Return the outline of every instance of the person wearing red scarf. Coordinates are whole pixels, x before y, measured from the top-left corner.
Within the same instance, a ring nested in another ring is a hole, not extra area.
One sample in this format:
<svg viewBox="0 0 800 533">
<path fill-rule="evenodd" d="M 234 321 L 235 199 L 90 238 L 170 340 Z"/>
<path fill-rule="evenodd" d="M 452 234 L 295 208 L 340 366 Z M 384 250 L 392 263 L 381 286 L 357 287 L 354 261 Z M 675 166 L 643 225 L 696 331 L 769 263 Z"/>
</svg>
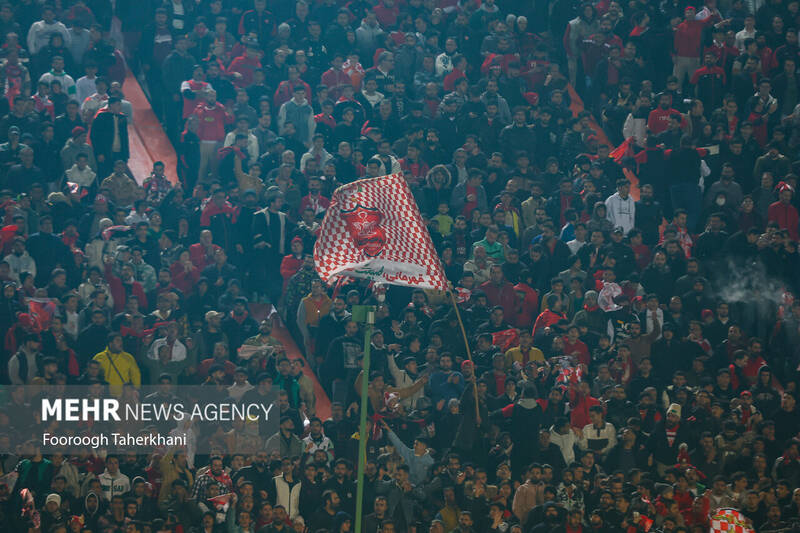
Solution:
<svg viewBox="0 0 800 533">
<path fill-rule="evenodd" d="M 546 304 L 546 308 L 543 312 L 539 314 L 534 324 L 532 333 L 535 340 L 537 336 L 537 333 L 540 337 L 544 333 L 545 329 L 550 327 L 562 320 L 566 320 L 566 316 L 561 311 L 561 301 L 559 297 L 553 293 L 547 296 Z"/>
<path fill-rule="evenodd" d="M 290 246 L 291 253 L 283 257 L 280 267 L 280 273 L 284 281 L 283 286 L 285 290 L 288 283 L 291 278 L 303 266 L 303 242 L 301 238 L 297 236 L 292 239 Z"/>
<path fill-rule="evenodd" d="M 192 497 L 197 501 L 205 500 L 207 496 L 208 487 L 215 484 L 219 489 L 220 497 L 233 491 L 232 480 L 223 467 L 223 459 L 219 456 L 212 456 L 210 462 L 210 468 L 202 475 L 196 479 L 193 489 Z"/>
<path fill-rule="evenodd" d="M 231 224 L 235 224 L 239 213 L 239 208 L 232 205 L 225 197 L 225 193 L 223 189 L 218 189 L 212 196 L 210 201 L 207 202 L 201 214 L 200 223 L 202 227 L 209 227 L 211 224 L 211 219 L 218 215 L 223 215 L 230 220 Z"/>
<path fill-rule="evenodd" d="M 300 210 L 301 212 L 307 209 L 312 209 L 315 216 L 326 210 L 330 204 L 330 200 L 321 194 L 322 186 L 323 186 L 322 179 L 318 176 L 311 176 L 308 180 L 308 188 L 309 194 L 301 198 Z"/>
</svg>

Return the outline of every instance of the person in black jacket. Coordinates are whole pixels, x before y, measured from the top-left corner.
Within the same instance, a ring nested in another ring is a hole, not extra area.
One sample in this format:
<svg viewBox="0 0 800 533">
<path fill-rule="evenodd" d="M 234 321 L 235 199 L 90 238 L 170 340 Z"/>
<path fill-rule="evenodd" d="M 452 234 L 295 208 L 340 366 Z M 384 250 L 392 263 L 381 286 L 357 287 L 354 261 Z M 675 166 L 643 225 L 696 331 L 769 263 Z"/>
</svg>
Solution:
<svg viewBox="0 0 800 533">
<path fill-rule="evenodd" d="M 662 222 L 663 217 L 663 213 L 661 205 L 654 197 L 654 187 L 650 184 L 645 184 L 640 189 L 640 200 L 635 203 L 635 227 L 642 231 L 643 243 L 651 247 L 657 244 L 659 237 L 659 228 Z"/>
<path fill-rule="evenodd" d="M 95 117 L 90 130 L 90 139 L 98 164 L 98 176 L 103 180 L 111 174 L 115 162 L 119 160 L 127 161 L 130 156 L 127 123 L 127 117 L 122 113 L 121 100 L 117 95 L 108 98 L 108 108 L 100 111 Z"/>
<path fill-rule="evenodd" d="M 663 476 L 669 466 L 676 464 L 679 450 L 681 444 L 689 444 L 690 431 L 688 425 L 681 420 L 681 405 L 672 403 L 667 410 L 666 418 L 658 422 L 655 426 L 646 445 L 646 449 L 652 457 L 659 475 Z"/>
<path fill-rule="evenodd" d="M 166 56 L 161 66 L 161 80 L 163 88 L 162 100 L 166 117 L 167 133 L 173 142 L 178 139 L 178 128 L 181 122 L 180 117 L 182 108 L 180 104 L 181 100 L 180 85 L 191 76 L 192 67 L 198 62 L 188 51 L 191 43 L 185 35 L 179 35 L 175 44 L 175 49 Z"/>
<path fill-rule="evenodd" d="M 519 150 L 528 153 L 530 157 L 534 154 L 536 138 L 534 133 L 527 124 L 527 116 L 524 108 L 519 107 L 514 109 L 512 118 L 513 122 L 501 130 L 499 137 L 499 145 L 502 149 L 505 156 L 508 161 L 512 161 L 514 156 Z"/>
</svg>

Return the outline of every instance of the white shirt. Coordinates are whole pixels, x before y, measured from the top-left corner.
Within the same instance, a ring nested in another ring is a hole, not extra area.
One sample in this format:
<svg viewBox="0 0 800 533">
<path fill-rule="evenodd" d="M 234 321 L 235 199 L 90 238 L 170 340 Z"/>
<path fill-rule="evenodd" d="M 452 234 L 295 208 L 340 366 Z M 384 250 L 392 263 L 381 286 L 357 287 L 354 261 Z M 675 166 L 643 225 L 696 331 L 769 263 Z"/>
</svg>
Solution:
<svg viewBox="0 0 800 533">
<path fill-rule="evenodd" d="M 593 424 L 588 424 L 582 428 L 582 436 L 578 443 L 580 448 L 583 450 L 591 449 L 600 454 L 605 455 L 615 446 L 617 441 L 615 428 L 612 423 L 605 422 L 605 425 L 600 429 L 595 428 Z M 595 443 L 590 445 L 593 440 Z"/>
<path fill-rule="evenodd" d="M 634 227 L 635 221 L 635 202 L 629 194 L 624 200 L 617 192 L 610 196 L 605 202 L 607 210 L 607 219 L 613 224 L 614 228 L 621 227 L 626 235 Z"/>
<path fill-rule="evenodd" d="M 745 49 L 744 41 L 749 38 L 755 39 L 756 32 L 755 29 L 749 31 L 745 28 L 735 34 L 735 45 L 742 53 Z"/>
<path fill-rule="evenodd" d="M 176 339 L 173 343 L 171 361 L 177 362 L 185 360 L 187 356 L 187 351 L 185 345 Z M 158 351 L 161 346 L 167 344 L 167 338 L 159 338 L 153 342 L 148 350 L 148 358 L 152 360 L 158 360 Z"/>
</svg>

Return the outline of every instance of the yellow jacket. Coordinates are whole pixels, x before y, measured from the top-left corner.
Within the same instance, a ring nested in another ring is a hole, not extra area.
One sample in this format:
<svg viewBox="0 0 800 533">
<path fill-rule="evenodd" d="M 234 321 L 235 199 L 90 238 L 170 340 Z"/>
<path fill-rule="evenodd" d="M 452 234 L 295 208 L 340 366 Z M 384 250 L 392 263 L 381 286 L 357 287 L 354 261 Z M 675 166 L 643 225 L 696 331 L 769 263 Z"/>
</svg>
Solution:
<svg viewBox="0 0 800 533">
<path fill-rule="evenodd" d="M 520 347 L 518 346 L 508 350 L 505 354 L 505 369 L 507 370 L 511 368 L 515 362 L 523 363 L 525 359 L 524 355 Z M 545 358 L 543 352 L 539 349 L 535 347 L 531 347 L 528 356 L 528 361 L 544 362 Z"/>
<path fill-rule="evenodd" d="M 141 384 L 141 375 L 140 370 L 133 356 L 126 352 L 112 353 L 108 347 L 105 350 L 95 355 L 92 360 L 98 361 L 103 369 L 105 381 L 109 384 L 109 388 L 113 395 L 117 396 L 121 395 L 123 383 L 131 383 L 138 389 Z"/>
</svg>

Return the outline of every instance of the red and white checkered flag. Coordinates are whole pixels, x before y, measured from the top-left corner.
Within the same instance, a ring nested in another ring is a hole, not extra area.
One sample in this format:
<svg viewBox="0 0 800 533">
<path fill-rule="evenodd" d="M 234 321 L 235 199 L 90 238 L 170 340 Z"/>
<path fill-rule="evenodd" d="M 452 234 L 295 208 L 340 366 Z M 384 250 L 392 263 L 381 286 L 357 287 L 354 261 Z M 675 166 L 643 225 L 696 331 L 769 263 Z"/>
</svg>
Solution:
<svg viewBox="0 0 800 533">
<path fill-rule="evenodd" d="M 314 251 L 316 269 L 321 279 L 330 284 L 343 276 L 362 278 L 384 283 L 442 290 L 447 290 L 447 280 L 429 234 L 423 223 L 418 207 L 404 178 L 398 174 L 364 179 L 339 187 L 334 193 L 324 219 Z"/>
<path fill-rule="evenodd" d="M 714 514 L 711 519 L 710 533 L 756 533 L 749 519 L 744 516 L 741 512 L 736 509 L 730 508 L 720 508 Z"/>
</svg>

